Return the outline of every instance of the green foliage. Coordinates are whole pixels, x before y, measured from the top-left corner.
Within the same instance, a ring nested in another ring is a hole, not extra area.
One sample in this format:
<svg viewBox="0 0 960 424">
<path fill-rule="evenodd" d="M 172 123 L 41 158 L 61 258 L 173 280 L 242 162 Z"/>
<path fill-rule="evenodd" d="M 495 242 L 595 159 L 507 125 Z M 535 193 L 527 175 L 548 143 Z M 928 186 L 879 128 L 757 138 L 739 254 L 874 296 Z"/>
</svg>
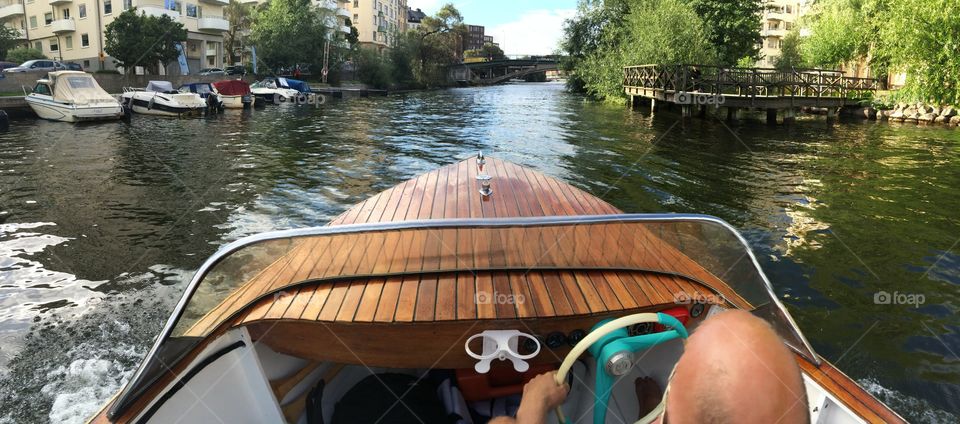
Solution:
<svg viewBox="0 0 960 424">
<path fill-rule="evenodd" d="M 749 68 L 754 67 L 757 61 L 755 58 L 748 56 L 739 59 L 736 63 L 735 67 L 740 68 Z"/>
<path fill-rule="evenodd" d="M 806 67 L 804 59 L 801 52 L 800 45 L 801 42 L 798 30 L 793 30 L 783 38 L 781 46 L 781 54 L 772 60 L 775 68 L 781 70 L 788 70 Z"/>
<path fill-rule="evenodd" d="M 630 0 L 621 2 L 610 2 L 612 9 L 605 3 L 582 1 L 579 16 L 565 26 L 566 38 L 561 46 L 570 57 L 562 66 L 573 73 L 573 79 L 590 95 L 600 99 L 615 100 L 623 97 L 622 81 L 623 67 L 631 65 L 659 63 L 685 63 L 714 64 L 717 60 L 717 53 L 709 38 L 710 32 L 690 4 L 682 0 Z"/>
<path fill-rule="evenodd" d="M 245 35 L 249 30 L 252 23 L 252 7 L 247 3 L 242 3 L 237 0 L 230 0 L 230 3 L 223 9 L 224 17 L 229 21 L 229 30 L 223 35 L 224 41 L 224 48 L 228 55 L 230 64 L 238 63 L 241 59 L 241 50 L 245 44 Z"/>
<path fill-rule="evenodd" d="M 6 55 L 6 60 L 15 63 L 22 63 L 29 60 L 42 59 L 47 59 L 43 52 L 37 49 L 26 47 L 17 47 L 8 51 Z"/>
<path fill-rule="evenodd" d="M 398 85 L 406 87 L 425 88 L 445 85 L 447 81 L 447 66 L 461 62 L 460 54 L 462 42 L 466 35 L 466 29 L 461 13 L 451 4 L 446 4 L 434 16 L 423 18 L 420 29 L 397 35 L 395 44 L 386 55 L 381 55 L 361 49 L 355 55 L 355 61 L 358 67 L 358 76 L 364 83 L 379 87 Z"/>
<path fill-rule="evenodd" d="M 716 50 L 718 64 L 727 65 L 735 65 L 743 56 L 758 59 L 759 50 L 758 45 L 761 41 L 758 25 L 762 15 L 762 0 L 689 0 L 695 11 L 702 19 L 709 31 L 709 40 Z"/>
<path fill-rule="evenodd" d="M 23 42 L 19 39 L 20 35 L 20 30 L 4 25 L 0 25 L 0 57 L 7 57 L 7 53 Z"/>
<path fill-rule="evenodd" d="M 960 53 L 960 3 L 955 0 L 926 0 L 922 1 L 891 1 L 881 25 L 879 50 L 882 57 L 907 74 L 907 83 L 902 92 L 912 100 L 955 104 L 960 103 Z"/>
<path fill-rule="evenodd" d="M 113 58 L 116 66 L 122 66 L 128 74 L 137 66 L 142 66 L 154 74 L 159 73 L 157 67 L 158 62 L 164 66 L 177 59 L 179 53 L 176 46 L 187 40 L 187 32 L 183 25 L 166 15 L 156 16 L 149 16 L 138 13 L 136 7 L 119 14 L 106 28 L 105 35 L 105 52 Z"/>
<path fill-rule="evenodd" d="M 259 60 L 272 69 L 299 64 L 309 64 L 319 70 L 322 66 L 324 45 L 326 41 L 333 39 L 332 29 L 325 24 L 333 20 L 330 10 L 313 6 L 312 0 L 271 0 L 266 7 L 254 13 L 254 21 L 251 26 L 250 40 L 256 45 Z M 332 56 L 339 57 L 342 52 L 333 52 Z"/>
<path fill-rule="evenodd" d="M 869 42 L 868 25 L 864 25 L 865 19 L 864 13 L 849 0 L 825 0 L 816 5 L 809 18 L 810 23 L 811 36 L 804 40 L 801 49 L 804 60 L 815 66 L 833 68 L 837 67 L 841 64 L 855 59 L 865 54 Z"/>
<path fill-rule="evenodd" d="M 481 49 L 468 50 L 464 52 L 464 56 L 470 58 L 485 58 L 495 60 L 501 59 L 505 57 L 503 50 L 498 46 L 491 43 L 485 43 Z"/>
</svg>

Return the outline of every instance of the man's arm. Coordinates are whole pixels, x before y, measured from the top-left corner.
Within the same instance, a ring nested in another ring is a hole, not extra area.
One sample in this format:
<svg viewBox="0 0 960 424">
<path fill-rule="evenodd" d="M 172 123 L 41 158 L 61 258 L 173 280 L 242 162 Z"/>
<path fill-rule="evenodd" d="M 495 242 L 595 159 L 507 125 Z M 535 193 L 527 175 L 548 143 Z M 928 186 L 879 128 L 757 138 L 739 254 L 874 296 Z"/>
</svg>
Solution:
<svg viewBox="0 0 960 424">
<path fill-rule="evenodd" d="M 516 418 L 506 417 L 498 417 L 491 420 L 488 424 L 544 424 L 548 413 L 564 402 L 569 391 L 568 384 L 557 385 L 555 379 L 556 371 L 538 375 L 524 386 L 523 394 Z"/>
</svg>

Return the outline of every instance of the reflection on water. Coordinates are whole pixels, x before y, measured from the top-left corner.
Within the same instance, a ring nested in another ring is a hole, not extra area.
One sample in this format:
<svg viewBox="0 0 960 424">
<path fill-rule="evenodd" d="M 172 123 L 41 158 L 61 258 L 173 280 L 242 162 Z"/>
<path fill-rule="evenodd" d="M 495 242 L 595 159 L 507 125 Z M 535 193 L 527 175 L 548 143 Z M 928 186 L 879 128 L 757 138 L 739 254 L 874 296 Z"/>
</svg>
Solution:
<svg viewBox="0 0 960 424">
<path fill-rule="evenodd" d="M 958 310 L 960 211 L 960 132 L 934 127 L 856 122 L 830 126 L 821 120 L 802 121 L 790 127 L 694 120 L 678 123 L 677 115 L 645 113 L 588 102 L 552 84 L 523 84 L 498 87 L 441 91 L 328 103 L 319 109 L 287 106 L 194 120 L 167 120 L 136 116 L 131 124 L 74 125 L 36 121 L 14 122 L 9 133 L 0 134 L 0 343 L 0 414 L 15 422 L 77 422 L 97 408 L 128 377 L 168 314 L 192 271 L 222 243 L 265 230 L 321 225 L 349 206 L 399 182 L 480 150 L 539 170 L 579 186 L 630 212 L 693 212 L 717 215 L 743 230 L 771 279 L 818 352 L 912 420 L 923 422 L 953 422 L 960 411 L 960 322 Z M 874 295 L 879 291 L 925 295 L 924 305 L 874 304 Z"/>
</svg>

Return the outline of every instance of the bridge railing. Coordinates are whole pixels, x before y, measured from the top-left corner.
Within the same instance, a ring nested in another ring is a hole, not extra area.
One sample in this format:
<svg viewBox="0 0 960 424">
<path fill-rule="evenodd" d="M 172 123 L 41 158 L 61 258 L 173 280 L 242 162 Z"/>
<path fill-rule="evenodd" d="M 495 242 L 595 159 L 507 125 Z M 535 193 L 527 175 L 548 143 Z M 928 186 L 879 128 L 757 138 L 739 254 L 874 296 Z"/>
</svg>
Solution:
<svg viewBox="0 0 960 424">
<path fill-rule="evenodd" d="M 716 66 L 683 64 L 675 65 L 656 64 L 624 67 L 623 87 L 652 89 L 668 91 L 680 91 L 755 97 L 863 97 L 868 92 L 884 89 L 882 81 L 877 79 L 845 77 L 840 71 L 817 69 L 794 69 L 786 71 L 769 68 L 729 68 Z"/>
</svg>

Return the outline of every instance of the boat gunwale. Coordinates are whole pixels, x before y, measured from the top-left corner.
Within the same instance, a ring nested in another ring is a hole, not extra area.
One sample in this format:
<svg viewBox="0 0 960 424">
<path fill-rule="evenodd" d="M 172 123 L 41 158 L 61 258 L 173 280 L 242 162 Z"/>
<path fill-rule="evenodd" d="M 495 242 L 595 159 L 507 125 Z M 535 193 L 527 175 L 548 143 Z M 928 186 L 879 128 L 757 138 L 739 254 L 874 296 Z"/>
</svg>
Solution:
<svg viewBox="0 0 960 424">
<path fill-rule="evenodd" d="M 731 232 L 744 249 L 745 253 L 763 282 L 769 298 L 779 310 L 809 354 L 805 354 L 800 348 L 784 343 L 811 363 L 819 366 L 821 362 L 819 357 L 773 290 L 771 283 L 746 240 L 732 225 L 717 217 L 701 214 L 677 214 L 655 213 L 651 214 L 622 214 L 481 218 L 424 219 L 388 222 L 347 224 L 322 226 L 266 232 L 245 237 L 223 246 L 210 256 L 197 270 L 153 345 L 107 413 L 112 418 L 126 410 L 138 396 L 127 400 L 131 389 L 140 382 L 144 372 L 155 359 L 159 349 L 170 337 L 174 328 L 184 312 L 199 284 L 214 267 L 231 254 L 247 246 L 267 241 L 289 238 L 408 229 L 479 228 L 527 227 L 536 226 L 618 223 L 698 222 L 704 222 L 718 225 Z"/>
</svg>

